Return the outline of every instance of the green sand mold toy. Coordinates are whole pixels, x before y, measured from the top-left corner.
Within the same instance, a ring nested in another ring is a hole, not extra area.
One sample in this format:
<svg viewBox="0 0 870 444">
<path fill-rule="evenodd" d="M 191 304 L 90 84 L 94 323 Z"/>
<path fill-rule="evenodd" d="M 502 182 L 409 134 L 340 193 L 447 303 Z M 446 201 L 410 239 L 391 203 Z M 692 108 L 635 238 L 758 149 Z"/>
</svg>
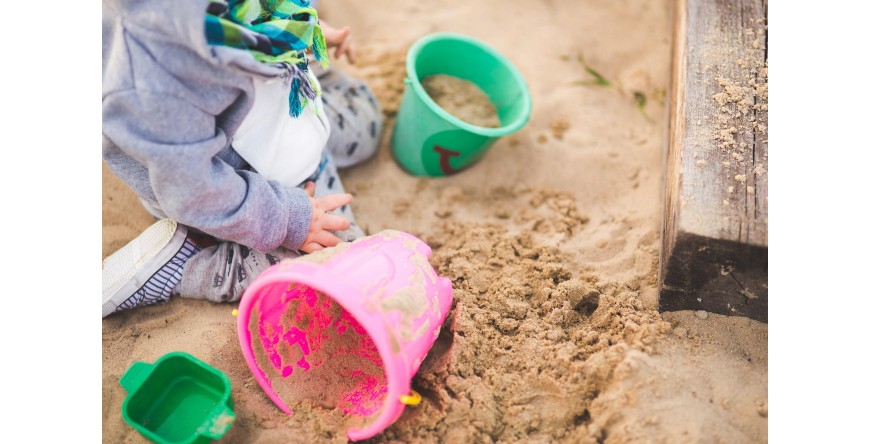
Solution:
<svg viewBox="0 0 870 444">
<path fill-rule="evenodd" d="M 515 66 L 502 54 L 480 41 L 465 35 L 450 33 L 436 33 L 425 36 L 413 44 L 406 57 L 406 85 L 398 113 L 392 140 L 392 149 L 396 162 L 412 175 L 435 177 L 452 175 L 476 163 L 495 141 L 519 130 L 528 122 L 531 112 L 531 96 L 526 82 Z M 485 92 L 496 109 L 501 126 L 494 128 L 480 127 L 464 121 L 444 110 L 427 94 L 421 83 L 425 77 L 438 74 L 444 74 L 472 82 Z"/>
<path fill-rule="evenodd" d="M 120 379 L 120 384 L 128 393 L 122 407 L 122 418 L 143 436 L 153 442 L 161 444 L 194 444 L 207 443 L 221 438 L 237 419 L 233 411 L 230 381 L 226 375 L 189 354 L 182 352 L 172 352 L 164 355 L 152 364 L 141 362 L 134 362 Z"/>
</svg>

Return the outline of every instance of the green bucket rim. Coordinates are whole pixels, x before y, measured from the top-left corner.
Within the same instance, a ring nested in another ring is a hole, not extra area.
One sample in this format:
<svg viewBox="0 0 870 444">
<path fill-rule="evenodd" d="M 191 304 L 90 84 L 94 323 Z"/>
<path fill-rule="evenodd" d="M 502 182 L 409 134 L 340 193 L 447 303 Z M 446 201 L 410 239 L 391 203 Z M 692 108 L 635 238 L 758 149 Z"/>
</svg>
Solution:
<svg viewBox="0 0 870 444">
<path fill-rule="evenodd" d="M 526 80 L 513 63 L 502 54 L 482 41 L 469 36 L 455 33 L 439 32 L 422 37 L 413 44 L 409 50 L 406 59 L 406 78 L 424 103 L 438 115 L 452 124 L 462 129 L 482 136 L 496 138 L 514 133 L 528 123 L 531 113 L 531 97 Z M 418 54 L 424 47 L 434 41 L 455 40 L 476 46 L 493 56 L 511 72 L 521 86 L 521 93 L 525 105 L 522 111 L 522 117 L 514 120 L 511 124 L 494 128 L 480 127 L 464 121 L 448 113 L 433 100 L 424 89 L 419 79 L 414 64 Z"/>
</svg>

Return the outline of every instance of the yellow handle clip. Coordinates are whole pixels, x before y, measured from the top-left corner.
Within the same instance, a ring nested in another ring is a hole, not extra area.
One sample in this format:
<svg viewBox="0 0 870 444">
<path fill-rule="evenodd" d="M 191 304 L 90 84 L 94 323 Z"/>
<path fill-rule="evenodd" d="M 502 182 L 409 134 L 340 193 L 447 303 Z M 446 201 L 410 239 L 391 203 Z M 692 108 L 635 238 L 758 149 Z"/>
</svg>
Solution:
<svg viewBox="0 0 870 444">
<path fill-rule="evenodd" d="M 399 398 L 400 402 L 406 405 L 415 406 L 421 403 L 421 395 L 412 389 L 410 395 L 403 395 Z"/>
</svg>

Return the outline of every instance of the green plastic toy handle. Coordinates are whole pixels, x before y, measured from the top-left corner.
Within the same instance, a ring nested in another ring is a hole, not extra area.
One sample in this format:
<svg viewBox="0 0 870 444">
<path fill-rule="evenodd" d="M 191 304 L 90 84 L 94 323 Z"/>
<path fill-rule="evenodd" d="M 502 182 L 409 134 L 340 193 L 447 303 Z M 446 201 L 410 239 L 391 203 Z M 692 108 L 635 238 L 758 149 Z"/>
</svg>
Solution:
<svg viewBox="0 0 870 444">
<path fill-rule="evenodd" d="M 145 380 L 153 368 L 153 364 L 138 361 L 133 363 L 121 377 L 119 383 L 126 391 L 130 392 L 139 388 Z"/>
<path fill-rule="evenodd" d="M 236 417 L 233 409 L 224 404 L 216 407 L 211 416 L 211 422 L 206 425 L 206 429 L 202 432 L 201 436 L 207 437 L 216 440 L 220 439 L 229 429 L 234 424 Z"/>
</svg>

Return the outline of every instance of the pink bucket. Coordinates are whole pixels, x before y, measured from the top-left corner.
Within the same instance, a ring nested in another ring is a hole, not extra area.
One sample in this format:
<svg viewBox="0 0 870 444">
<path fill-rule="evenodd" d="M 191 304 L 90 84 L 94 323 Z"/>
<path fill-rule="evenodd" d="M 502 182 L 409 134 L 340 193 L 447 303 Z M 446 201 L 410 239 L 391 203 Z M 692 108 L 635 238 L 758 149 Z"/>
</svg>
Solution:
<svg viewBox="0 0 870 444">
<path fill-rule="evenodd" d="M 287 414 L 293 414 L 290 406 L 306 400 L 326 408 L 340 408 L 353 423 L 346 432 L 350 440 L 366 439 L 380 433 L 401 415 L 411 393 L 411 380 L 437 337 L 452 303 L 452 286 L 449 279 L 438 276 L 427 260 L 432 250 L 418 238 L 403 232 L 389 230 L 296 259 L 282 261 L 263 272 L 244 293 L 239 305 L 238 334 L 244 356 L 256 380 L 276 405 Z"/>
</svg>

